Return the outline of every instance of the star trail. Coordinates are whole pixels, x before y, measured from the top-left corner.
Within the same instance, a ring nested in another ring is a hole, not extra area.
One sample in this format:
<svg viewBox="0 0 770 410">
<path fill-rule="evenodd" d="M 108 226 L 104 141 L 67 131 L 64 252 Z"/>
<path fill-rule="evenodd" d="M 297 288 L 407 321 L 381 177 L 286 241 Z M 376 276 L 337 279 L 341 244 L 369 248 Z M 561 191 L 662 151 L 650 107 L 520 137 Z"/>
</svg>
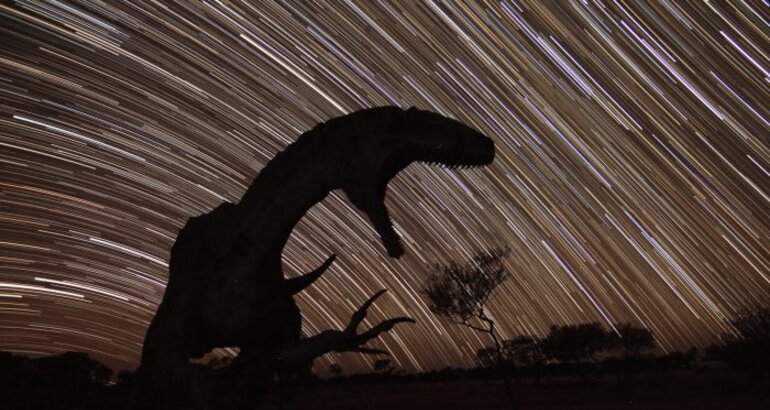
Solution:
<svg viewBox="0 0 770 410">
<path fill-rule="evenodd" d="M 363 108 L 382 105 L 415 106 L 461 120 L 494 139 L 498 157 L 487 169 L 449 170 L 415 163 L 391 182 L 387 202 L 408 254 L 398 260 L 387 258 L 373 229 L 342 195 L 335 192 L 309 212 L 295 229 L 283 256 L 287 277 L 311 270 L 334 251 L 339 257 L 326 275 L 298 298 L 307 335 L 344 326 L 355 308 L 380 288 L 391 290 L 373 308 L 367 326 L 389 317 L 412 315 L 419 324 L 399 327 L 373 344 L 393 352 L 394 365 L 412 372 L 474 364 L 476 348 L 492 343 L 484 335 L 444 322 L 429 312 L 420 289 L 432 264 L 468 258 L 478 249 L 506 243 L 513 250 L 505 262 L 512 277 L 494 293 L 488 309 L 506 339 L 524 334 L 544 335 L 552 324 L 630 322 L 651 329 L 663 351 L 707 346 L 733 330 L 729 321 L 742 309 L 770 304 L 770 122 L 769 4 L 757 1 L 496 1 L 492 2 L 376 1 L 235 2 L 214 0 L 199 2 L 17 2 L 0 4 L 0 350 L 41 356 L 69 350 L 85 351 L 115 368 L 136 367 L 145 331 L 164 292 L 169 251 L 186 218 L 204 213 L 226 200 L 236 202 L 266 162 L 316 123 Z M 367 371 L 373 359 L 349 353 L 316 361 L 320 370 L 337 361 L 348 371 Z"/>
</svg>

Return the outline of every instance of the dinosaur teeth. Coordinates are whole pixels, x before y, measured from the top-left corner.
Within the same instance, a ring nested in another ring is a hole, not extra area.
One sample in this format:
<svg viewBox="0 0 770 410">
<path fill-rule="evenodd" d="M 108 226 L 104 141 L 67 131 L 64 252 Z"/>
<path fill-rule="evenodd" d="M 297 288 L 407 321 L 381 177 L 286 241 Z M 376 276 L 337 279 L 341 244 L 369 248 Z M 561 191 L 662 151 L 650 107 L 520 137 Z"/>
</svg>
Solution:
<svg viewBox="0 0 770 410">
<path fill-rule="evenodd" d="M 444 150 L 437 151 L 435 150 L 428 154 L 427 153 L 427 158 L 421 162 L 434 166 L 438 165 L 445 169 L 455 170 L 456 169 L 468 169 L 480 167 L 489 163 L 483 154 L 464 152 L 455 152 Z"/>
</svg>

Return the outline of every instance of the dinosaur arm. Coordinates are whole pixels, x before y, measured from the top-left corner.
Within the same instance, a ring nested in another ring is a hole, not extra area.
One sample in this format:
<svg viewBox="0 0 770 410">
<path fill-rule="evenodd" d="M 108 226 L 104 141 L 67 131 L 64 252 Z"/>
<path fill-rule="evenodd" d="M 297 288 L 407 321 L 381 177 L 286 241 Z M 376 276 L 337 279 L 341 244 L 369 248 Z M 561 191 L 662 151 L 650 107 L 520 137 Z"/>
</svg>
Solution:
<svg viewBox="0 0 770 410">
<path fill-rule="evenodd" d="M 317 335 L 300 340 L 296 343 L 283 349 L 280 353 L 280 366 L 283 372 L 307 367 L 314 359 L 332 351 L 339 352 L 355 352 L 367 354 L 389 354 L 383 350 L 361 346 L 378 337 L 382 333 L 390 330 L 398 323 L 415 323 L 414 318 L 402 317 L 386 320 L 376 325 L 369 330 L 359 334 L 356 329 L 365 318 L 368 310 L 375 300 L 386 291 L 382 290 L 371 297 L 352 315 L 350 322 L 343 331 L 333 330 L 326 330 Z"/>
</svg>

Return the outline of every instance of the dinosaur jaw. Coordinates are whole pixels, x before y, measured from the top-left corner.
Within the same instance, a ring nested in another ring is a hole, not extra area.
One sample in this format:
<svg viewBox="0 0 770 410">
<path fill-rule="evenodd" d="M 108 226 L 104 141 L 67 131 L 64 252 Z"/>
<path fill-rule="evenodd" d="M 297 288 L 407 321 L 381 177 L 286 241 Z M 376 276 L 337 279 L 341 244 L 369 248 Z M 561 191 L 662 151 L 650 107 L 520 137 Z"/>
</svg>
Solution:
<svg viewBox="0 0 770 410">
<path fill-rule="evenodd" d="M 392 219 L 388 219 L 387 225 L 379 226 L 375 226 L 381 238 L 383 244 L 389 256 L 397 259 L 405 253 L 400 237 L 395 231 Z M 386 208 L 385 212 L 387 212 Z"/>
<path fill-rule="evenodd" d="M 489 144 L 481 144 L 479 149 L 472 151 L 452 150 L 426 144 L 420 144 L 409 150 L 415 155 L 410 158 L 393 158 L 389 161 L 390 167 L 384 167 L 380 176 L 379 191 L 375 196 L 374 205 L 367 213 L 390 257 L 398 258 L 405 253 L 399 236 L 394 229 L 393 222 L 385 205 L 385 194 L 387 183 L 401 170 L 414 161 L 439 166 L 446 169 L 462 169 L 482 167 L 488 165 L 493 161 L 495 154 L 494 146 L 490 139 Z"/>
<path fill-rule="evenodd" d="M 449 150 L 439 148 L 435 149 L 426 148 L 426 154 L 417 160 L 419 162 L 440 166 L 447 169 L 455 169 L 459 168 L 463 169 L 481 167 L 488 165 L 493 161 L 495 155 L 494 148 L 491 144 L 489 149 L 471 151 Z"/>
</svg>

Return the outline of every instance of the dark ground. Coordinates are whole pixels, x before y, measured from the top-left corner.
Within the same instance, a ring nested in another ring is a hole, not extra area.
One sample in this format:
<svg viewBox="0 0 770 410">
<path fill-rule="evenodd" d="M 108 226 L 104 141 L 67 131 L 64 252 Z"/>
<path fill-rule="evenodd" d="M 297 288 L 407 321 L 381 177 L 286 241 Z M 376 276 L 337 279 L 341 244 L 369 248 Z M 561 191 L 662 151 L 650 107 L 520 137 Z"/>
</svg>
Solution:
<svg viewBox="0 0 770 410">
<path fill-rule="evenodd" d="M 740 376 L 716 372 L 693 372 L 687 371 L 673 374 L 636 376 L 632 382 L 620 386 L 612 376 L 583 383 L 578 379 L 553 379 L 545 381 L 539 386 L 529 380 L 516 383 L 512 382 L 513 390 L 522 410 L 557 409 L 644 409 L 655 410 L 674 409 L 721 410 L 770 409 L 770 380 L 751 382 Z M 311 409 L 315 410 L 386 409 L 400 410 L 413 409 L 510 409 L 501 383 L 493 381 L 448 381 L 428 383 L 424 382 L 385 384 L 322 384 L 309 387 L 299 393 L 292 402 L 287 400 L 280 404 L 277 396 L 270 397 L 263 409 Z"/>
<path fill-rule="evenodd" d="M 586 382 L 578 378 L 552 377 L 546 379 L 539 385 L 528 379 L 510 383 L 521 410 L 562 409 L 595 409 L 599 410 L 632 409 L 666 410 L 670 409 L 719 410 L 770 409 L 770 378 L 755 381 L 743 374 L 721 370 L 681 370 L 672 372 L 635 375 L 631 381 L 621 384 L 613 376 L 593 377 Z M 411 409 L 426 410 L 474 410 L 511 409 L 503 388 L 503 383 L 496 380 L 458 380 L 430 381 L 401 379 L 370 381 L 343 378 L 300 387 L 274 386 L 271 393 L 257 409 L 274 410 L 359 410 L 407 410 Z M 0 399 L 0 409 L 131 409 L 131 390 L 117 386 L 75 392 L 35 388 L 23 385 L 12 391 L 5 391 Z"/>
</svg>

